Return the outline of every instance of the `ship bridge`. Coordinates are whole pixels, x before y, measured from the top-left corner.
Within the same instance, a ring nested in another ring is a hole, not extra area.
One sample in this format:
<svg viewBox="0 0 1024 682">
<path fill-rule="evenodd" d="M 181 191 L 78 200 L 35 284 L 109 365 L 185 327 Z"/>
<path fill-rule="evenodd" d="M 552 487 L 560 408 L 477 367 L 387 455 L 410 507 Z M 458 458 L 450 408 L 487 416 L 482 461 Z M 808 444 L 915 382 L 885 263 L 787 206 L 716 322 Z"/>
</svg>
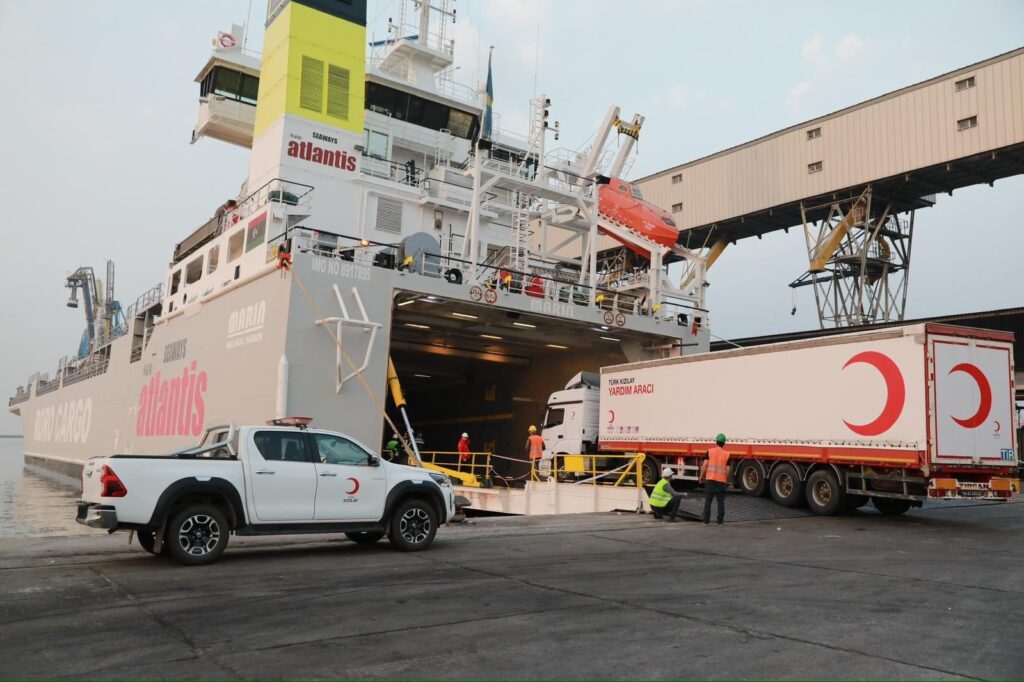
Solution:
<svg viewBox="0 0 1024 682">
<path fill-rule="evenodd" d="M 1024 172 L 1024 48 L 1020 48 L 649 176 L 638 181 L 648 199 L 672 212 L 681 230 L 680 243 L 692 249 L 703 249 L 710 267 L 729 243 L 801 225 L 807 237 L 808 270 L 790 286 L 814 286 L 821 327 L 903 320 L 915 211 L 935 204 L 935 195 L 978 184 L 988 184 Z"/>
</svg>

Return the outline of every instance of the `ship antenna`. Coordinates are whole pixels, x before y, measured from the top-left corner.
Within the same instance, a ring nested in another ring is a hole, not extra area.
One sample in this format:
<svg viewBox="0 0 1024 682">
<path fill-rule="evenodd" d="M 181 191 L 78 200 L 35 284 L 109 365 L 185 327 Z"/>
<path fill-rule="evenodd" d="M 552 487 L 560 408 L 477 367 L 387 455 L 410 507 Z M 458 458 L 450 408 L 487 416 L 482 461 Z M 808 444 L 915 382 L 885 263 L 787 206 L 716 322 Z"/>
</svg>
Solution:
<svg viewBox="0 0 1024 682">
<path fill-rule="evenodd" d="M 533 83 L 533 97 L 537 98 L 538 86 L 539 56 L 540 42 L 540 19 L 538 18 L 537 24 L 535 48 L 535 67 Z"/>
<path fill-rule="evenodd" d="M 244 53 L 247 45 L 248 31 L 249 26 L 251 22 L 251 18 L 252 0 L 249 0 L 245 24 L 243 30 L 243 44 L 242 49 Z"/>
</svg>

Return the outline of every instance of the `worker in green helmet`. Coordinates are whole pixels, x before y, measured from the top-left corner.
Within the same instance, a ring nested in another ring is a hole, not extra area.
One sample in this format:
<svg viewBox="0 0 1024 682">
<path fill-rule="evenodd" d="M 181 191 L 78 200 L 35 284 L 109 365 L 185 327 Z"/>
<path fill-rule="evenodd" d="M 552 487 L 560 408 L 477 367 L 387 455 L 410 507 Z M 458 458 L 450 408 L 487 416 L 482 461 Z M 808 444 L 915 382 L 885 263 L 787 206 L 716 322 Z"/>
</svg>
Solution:
<svg viewBox="0 0 1024 682">
<path fill-rule="evenodd" d="M 726 485 L 728 478 L 728 464 L 729 454 L 724 448 L 726 437 L 722 432 L 716 436 L 716 445 L 709 449 L 707 458 L 703 464 L 700 473 L 700 481 L 705 487 L 705 502 L 703 514 L 703 523 L 707 526 L 710 522 L 710 516 L 712 500 L 717 496 L 717 525 L 723 525 L 725 513 L 724 499 Z"/>
<path fill-rule="evenodd" d="M 661 471 L 662 477 L 655 486 L 650 496 L 649 501 L 654 518 L 659 519 L 666 517 L 668 522 L 674 522 L 677 518 L 676 514 L 682 498 L 682 494 L 675 491 L 671 485 L 671 479 L 673 475 L 673 470 L 666 466 Z"/>
<path fill-rule="evenodd" d="M 385 446 L 385 459 L 392 462 L 397 461 L 400 447 L 399 438 L 397 433 L 395 433 Z"/>
</svg>

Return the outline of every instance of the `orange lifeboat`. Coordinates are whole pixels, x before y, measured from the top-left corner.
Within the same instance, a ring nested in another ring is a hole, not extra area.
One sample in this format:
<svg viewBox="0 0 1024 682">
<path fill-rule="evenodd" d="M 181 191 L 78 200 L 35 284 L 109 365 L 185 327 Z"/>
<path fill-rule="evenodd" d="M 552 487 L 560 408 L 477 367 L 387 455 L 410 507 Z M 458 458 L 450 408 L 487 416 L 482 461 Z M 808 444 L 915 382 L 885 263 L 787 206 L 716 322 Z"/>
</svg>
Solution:
<svg viewBox="0 0 1024 682">
<path fill-rule="evenodd" d="M 611 178 L 608 184 L 599 185 L 598 210 L 603 217 L 622 224 L 646 238 L 666 247 L 671 247 L 678 240 L 679 230 L 669 213 L 643 199 L 639 187 L 618 178 Z M 629 249 L 646 258 L 650 258 L 648 251 L 640 246 L 623 240 L 614 234 L 610 234 Z"/>
</svg>

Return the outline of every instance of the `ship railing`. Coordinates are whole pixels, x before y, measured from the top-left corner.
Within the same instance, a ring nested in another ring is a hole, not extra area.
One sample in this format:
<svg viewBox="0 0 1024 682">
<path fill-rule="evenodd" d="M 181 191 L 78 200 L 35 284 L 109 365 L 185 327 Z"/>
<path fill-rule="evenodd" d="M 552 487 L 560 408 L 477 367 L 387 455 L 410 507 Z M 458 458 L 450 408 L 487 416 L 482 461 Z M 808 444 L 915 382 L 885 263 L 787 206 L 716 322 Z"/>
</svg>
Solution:
<svg viewBox="0 0 1024 682">
<path fill-rule="evenodd" d="M 423 187 L 428 197 L 469 208 L 472 204 L 473 188 L 437 178 L 426 177 L 423 181 Z M 481 197 L 481 207 L 485 209 L 489 207 L 491 202 L 502 197 L 497 191 L 487 191 Z"/>
<path fill-rule="evenodd" d="M 48 381 L 38 381 L 36 388 L 36 397 L 47 394 L 57 390 L 61 385 L 59 374 L 55 379 Z"/>
<path fill-rule="evenodd" d="M 66 369 L 63 378 L 62 386 L 66 386 L 74 384 L 102 374 L 107 371 L 109 364 L 109 358 L 104 358 L 96 360 L 90 360 L 82 364 L 75 366 L 71 366 Z"/>
<path fill-rule="evenodd" d="M 16 393 L 9 400 L 9 407 L 27 401 L 31 395 L 29 390 L 22 386 L 18 386 Z"/>
<path fill-rule="evenodd" d="M 308 214 L 310 211 L 311 197 L 314 187 L 309 185 L 279 178 L 274 178 L 266 183 L 243 199 L 232 209 L 225 212 L 219 218 L 219 227 L 220 231 L 231 228 L 240 221 L 257 212 L 268 204 L 277 204 L 291 207 L 292 212 L 299 214 Z"/>
<path fill-rule="evenodd" d="M 293 250 L 350 261 L 363 265 L 388 269 L 397 269 L 436 279 L 442 278 L 454 284 L 459 284 L 475 270 L 474 282 L 480 286 L 471 296 L 491 297 L 499 294 L 518 295 L 553 303 L 570 304 L 582 307 L 591 307 L 591 289 L 594 290 L 594 308 L 613 314 L 653 316 L 654 312 L 644 305 L 645 301 L 633 295 L 601 287 L 578 283 L 579 271 L 536 265 L 527 271 L 519 270 L 509 265 L 489 265 L 479 262 L 473 269 L 473 262 L 451 254 L 429 253 L 414 255 L 412 263 L 408 265 L 398 260 L 399 245 L 372 241 L 305 227 L 294 228 L 268 243 L 268 250 L 275 250 L 277 242 L 287 237 L 293 238 Z"/>
<path fill-rule="evenodd" d="M 464 485 L 470 487 L 492 487 L 496 476 L 492 464 L 494 457 L 492 452 L 474 452 L 462 453 L 455 451 L 420 451 L 420 460 L 425 465 L 444 469 L 457 485 Z M 401 461 L 404 457 L 403 453 L 399 452 L 392 455 L 394 461 Z"/>
<path fill-rule="evenodd" d="M 163 297 L 163 284 L 159 283 L 152 287 L 137 298 L 136 301 L 127 308 L 124 316 L 126 321 L 131 320 L 141 312 L 161 302 Z"/>
<path fill-rule="evenodd" d="M 558 454 L 549 459 L 531 460 L 531 480 L 537 481 L 552 478 L 561 483 L 571 483 L 577 485 L 588 485 L 637 488 L 638 492 L 643 489 L 643 463 L 646 457 L 643 453 L 627 454 Z"/>
<path fill-rule="evenodd" d="M 375 156 L 363 155 L 361 163 L 361 173 L 376 178 L 388 180 L 403 185 L 415 187 L 420 187 L 423 182 L 423 170 L 409 165 Z"/>
<path fill-rule="evenodd" d="M 472 87 L 466 84 L 455 81 L 448 72 L 441 72 L 435 80 L 436 86 L 439 93 L 450 98 L 466 102 L 475 102 L 477 99 L 477 91 Z"/>
</svg>

